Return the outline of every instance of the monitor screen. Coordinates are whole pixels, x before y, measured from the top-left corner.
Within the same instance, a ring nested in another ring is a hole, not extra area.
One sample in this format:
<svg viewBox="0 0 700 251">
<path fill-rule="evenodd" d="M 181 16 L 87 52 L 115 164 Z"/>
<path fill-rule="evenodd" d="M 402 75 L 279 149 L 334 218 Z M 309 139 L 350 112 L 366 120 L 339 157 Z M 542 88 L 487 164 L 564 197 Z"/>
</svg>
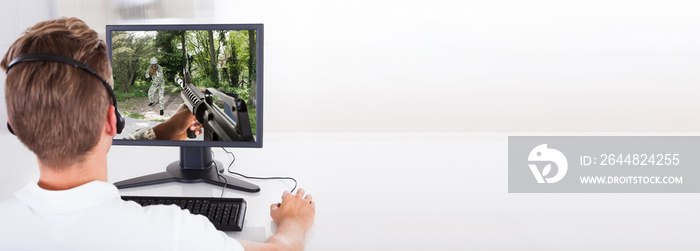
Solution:
<svg viewBox="0 0 700 251">
<path fill-rule="evenodd" d="M 263 123 L 263 24 L 211 24 L 207 25 L 107 25 L 106 35 L 113 72 L 114 91 L 118 102 L 118 109 L 125 118 L 126 125 L 122 133 L 116 136 L 113 145 L 159 145 L 213 147 L 262 147 Z M 184 113 L 185 109 L 195 117 L 202 129 L 198 135 L 189 130 L 187 139 L 179 140 L 157 140 L 140 134 L 171 118 L 177 113 Z"/>
</svg>

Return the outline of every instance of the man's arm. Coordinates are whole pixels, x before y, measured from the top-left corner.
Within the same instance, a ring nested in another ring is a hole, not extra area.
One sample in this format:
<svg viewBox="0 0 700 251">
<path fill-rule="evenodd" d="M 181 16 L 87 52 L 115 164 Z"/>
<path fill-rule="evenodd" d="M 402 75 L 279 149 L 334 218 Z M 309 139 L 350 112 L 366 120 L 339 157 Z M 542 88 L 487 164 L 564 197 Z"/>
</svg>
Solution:
<svg viewBox="0 0 700 251">
<path fill-rule="evenodd" d="M 286 250 L 303 250 L 303 243 L 305 234 L 313 224 L 315 215 L 315 205 L 310 194 L 305 194 L 304 189 L 299 189 L 295 195 L 285 191 L 282 197 L 282 203 L 271 205 L 271 216 L 278 227 L 275 233 L 264 243 L 259 243 L 241 240 L 239 241 L 246 251 L 262 251 L 273 250 L 277 251 Z"/>
</svg>

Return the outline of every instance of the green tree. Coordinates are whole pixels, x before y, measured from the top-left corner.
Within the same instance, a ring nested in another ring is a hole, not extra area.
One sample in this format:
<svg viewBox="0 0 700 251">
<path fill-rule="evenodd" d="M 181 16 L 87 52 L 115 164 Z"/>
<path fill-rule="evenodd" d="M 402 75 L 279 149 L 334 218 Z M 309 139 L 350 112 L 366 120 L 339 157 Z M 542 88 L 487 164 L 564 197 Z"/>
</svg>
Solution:
<svg viewBox="0 0 700 251">
<path fill-rule="evenodd" d="M 174 77 L 180 73 L 185 68 L 185 60 L 183 57 L 183 49 L 177 48 L 179 43 L 176 41 L 181 39 L 181 34 L 185 31 L 158 31 L 155 40 L 155 45 L 159 51 L 157 55 L 159 65 L 163 68 L 164 77 L 167 82 L 173 82 Z"/>
<path fill-rule="evenodd" d="M 225 70 L 228 74 L 229 78 L 229 85 L 235 87 L 249 88 L 248 67 L 249 54 L 248 37 L 248 31 L 232 31 L 228 33 L 224 53 L 226 60 L 224 64 Z"/>
<path fill-rule="evenodd" d="M 180 40 L 182 51 L 182 55 L 181 59 L 184 64 L 186 65 L 188 73 L 189 72 L 191 71 L 191 65 L 187 63 L 189 59 L 187 52 L 186 39 L 186 31 L 179 31 Z"/>
<path fill-rule="evenodd" d="M 206 77 L 211 87 L 225 87 L 221 83 L 220 75 L 227 73 L 221 73 L 225 65 L 227 45 L 226 44 L 227 31 L 222 31 L 187 31 L 186 37 L 187 43 L 187 55 L 191 58 L 190 62 L 193 67 L 191 71 L 193 78 L 198 77 L 201 81 L 202 77 Z"/>
<path fill-rule="evenodd" d="M 249 101 L 249 105 L 252 109 L 256 107 L 255 99 L 256 95 L 256 64 L 257 66 L 256 57 L 256 48 L 257 50 L 256 41 L 257 39 L 255 30 L 249 30 L 248 33 L 249 41 L 248 45 L 249 49 L 248 72 L 249 84 L 251 101 Z"/>
<path fill-rule="evenodd" d="M 209 30 L 207 31 L 208 35 L 208 40 L 209 54 L 211 65 L 211 69 L 210 78 L 213 83 L 218 85 L 219 79 L 218 79 L 217 58 L 217 54 L 215 49 L 214 32 L 213 30 Z"/>
<path fill-rule="evenodd" d="M 139 74 L 142 67 L 155 51 L 152 41 L 154 37 L 146 35 L 136 37 L 135 33 L 119 31 L 113 33 L 112 44 L 112 48 L 113 70 L 115 89 L 128 93 L 130 88 L 134 83 L 137 78 L 144 74 Z"/>
<path fill-rule="evenodd" d="M 238 58 L 238 54 L 236 45 L 235 40 L 235 34 L 233 34 L 228 37 L 230 38 L 223 37 L 224 45 L 224 54 L 225 60 L 224 65 L 222 69 L 222 74 L 229 86 L 236 87 L 241 87 L 240 78 L 240 66 L 239 68 L 240 61 Z"/>
<path fill-rule="evenodd" d="M 187 51 L 191 60 L 189 61 L 191 65 L 190 73 L 191 73 L 193 79 L 200 78 L 204 76 L 208 78 L 212 73 L 212 67 L 210 54 L 209 47 L 209 43 L 207 31 L 187 31 L 186 37 Z"/>
</svg>

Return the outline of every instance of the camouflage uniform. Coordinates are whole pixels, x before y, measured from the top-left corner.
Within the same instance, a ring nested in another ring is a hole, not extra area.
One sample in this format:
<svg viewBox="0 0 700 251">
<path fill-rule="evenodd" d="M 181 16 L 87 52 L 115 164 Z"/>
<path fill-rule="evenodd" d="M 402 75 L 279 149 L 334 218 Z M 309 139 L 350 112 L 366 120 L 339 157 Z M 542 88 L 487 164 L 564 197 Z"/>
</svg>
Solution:
<svg viewBox="0 0 700 251">
<path fill-rule="evenodd" d="M 150 64 L 146 72 L 146 78 L 152 77 L 152 84 L 148 92 L 148 98 L 151 103 L 155 103 L 154 95 L 157 88 L 159 93 L 159 98 L 158 102 L 160 107 L 160 111 L 164 109 L 164 82 L 163 70 L 161 66 L 156 64 L 156 74 L 151 75 L 151 68 L 154 66 Z"/>
<path fill-rule="evenodd" d="M 132 140 L 152 140 L 156 139 L 156 137 L 155 133 L 151 127 L 145 127 L 137 130 L 130 134 L 126 137 L 123 139 Z"/>
</svg>

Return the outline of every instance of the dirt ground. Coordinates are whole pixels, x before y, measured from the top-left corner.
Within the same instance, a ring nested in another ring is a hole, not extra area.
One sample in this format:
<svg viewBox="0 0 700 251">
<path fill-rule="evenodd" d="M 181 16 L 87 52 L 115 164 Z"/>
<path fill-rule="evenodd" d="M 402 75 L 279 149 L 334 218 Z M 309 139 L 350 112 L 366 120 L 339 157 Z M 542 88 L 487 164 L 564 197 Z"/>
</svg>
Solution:
<svg viewBox="0 0 700 251">
<path fill-rule="evenodd" d="M 118 103 L 119 110 L 126 115 L 126 113 L 133 113 L 143 115 L 146 120 L 159 121 L 164 121 L 171 117 L 184 102 L 180 96 L 179 92 L 175 93 L 164 93 L 164 116 L 159 114 L 160 110 L 158 102 L 158 94 L 155 95 L 156 104 L 152 106 L 148 106 L 149 102 L 148 97 L 144 97 L 130 98 Z"/>
</svg>

